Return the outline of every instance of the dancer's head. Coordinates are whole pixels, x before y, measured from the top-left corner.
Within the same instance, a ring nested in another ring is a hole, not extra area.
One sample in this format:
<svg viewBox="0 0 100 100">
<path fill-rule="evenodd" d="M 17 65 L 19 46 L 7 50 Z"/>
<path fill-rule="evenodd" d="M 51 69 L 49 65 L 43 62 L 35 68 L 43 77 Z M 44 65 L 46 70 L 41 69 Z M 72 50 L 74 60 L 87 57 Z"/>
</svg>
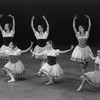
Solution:
<svg viewBox="0 0 100 100">
<path fill-rule="evenodd" d="M 79 32 L 84 33 L 84 28 L 81 24 L 78 28 Z"/>
<path fill-rule="evenodd" d="M 100 56 L 100 50 L 97 50 L 97 55 Z"/>
<path fill-rule="evenodd" d="M 47 42 L 47 46 L 50 48 L 54 48 L 54 44 L 52 40 L 50 40 Z"/>
<path fill-rule="evenodd" d="M 4 28 L 6 31 L 10 31 L 12 28 L 12 24 L 8 23 L 6 24 L 5 24 Z"/>
<path fill-rule="evenodd" d="M 43 25 L 38 25 L 38 30 L 40 33 L 43 32 Z"/>
</svg>

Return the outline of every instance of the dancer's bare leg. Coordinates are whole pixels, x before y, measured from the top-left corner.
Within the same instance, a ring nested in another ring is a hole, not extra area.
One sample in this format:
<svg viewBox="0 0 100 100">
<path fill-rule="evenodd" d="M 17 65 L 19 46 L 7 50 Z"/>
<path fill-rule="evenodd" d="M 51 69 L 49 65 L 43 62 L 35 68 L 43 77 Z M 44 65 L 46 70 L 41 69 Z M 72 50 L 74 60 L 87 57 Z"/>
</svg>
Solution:
<svg viewBox="0 0 100 100">
<path fill-rule="evenodd" d="M 50 80 L 46 83 L 44 84 L 46 85 L 50 85 L 54 83 L 54 79 L 53 79 L 47 75 L 45 73 L 45 76 Z"/>
<path fill-rule="evenodd" d="M 86 70 L 88 63 L 88 61 L 84 62 L 81 62 L 81 66 L 83 74 L 83 76 L 86 72 Z"/>
<path fill-rule="evenodd" d="M 39 70 L 38 72 L 38 76 L 46 76 Z M 41 64 L 41 67 L 43 66 L 46 61 L 44 59 Z M 40 69 L 41 69 L 41 68 L 40 68 Z"/>
<path fill-rule="evenodd" d="M 7 82 L 15 82 L 15 79 L 12 73 L 9 72 L 8 74 L 10 77 L 12 79 Z"/>
<path fill-rule="evenodd" d="M 87 80 L 83 77 L 85 76 L 82 76 L 82 82 L 78 89 L 77 90 L 78 92 L 81 91 L 86 81 Z"/>
</svg>

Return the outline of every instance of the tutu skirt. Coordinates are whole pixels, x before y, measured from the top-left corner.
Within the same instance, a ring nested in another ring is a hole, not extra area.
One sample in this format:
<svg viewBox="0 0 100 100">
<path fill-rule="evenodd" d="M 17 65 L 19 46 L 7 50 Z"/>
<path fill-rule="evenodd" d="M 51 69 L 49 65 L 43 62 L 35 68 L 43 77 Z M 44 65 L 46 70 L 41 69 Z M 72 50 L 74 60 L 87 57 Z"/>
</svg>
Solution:
<svg viewBox="0 0 100 100">
<path fill-rule="evenodd" d="M 48 50 L 48 47 L 47 46 L 43 47 L 41 47 L 37 45 L 34 49 L 35 54 L 36 53 L 40 53 L 46 50 Z M 48 58 L 47 57 L 46 55 L 40 55 L 42 56 L 33 55 L 33 54 L 31 55 L 40 60 L 44 60 Z"/>
<path fill-rule="evenodd" d="M 47 63 L 43 63 L 45 64 L 41 67 L 39 72 L 41 72 L 45 74 L 50 78 L 53 79 L 57 79 L 61 78 L 62 74 L 63 76 L 63 71 L 59 64 L 58 63 L 54 65 L 52 65 L 52 66 Z"/>
<path fill-rule="evenodd" d="M 72 53 L 71 57 L 71 61 L 72 60 L 74 61 L 85 62 L 90 60 L 90 54 L 93 55 L 93 54 L 89 46 L 87 46 L 84 48 L 82 48 L 78 46 L 76 46 Z"/>
<path fill-rule="evenodd" d="M 87 81 L 88 82 L 93 85 L 100 86 L 100 70 L 96 71 L 93 71 L 85 73 L 84 76 Z"/>
<path fill-rule="evenodd" d="M 11 50 L 8 46 L 2 45 L 0 49 L 0 58 L 4 59 L 8 58 L 8 57 L 7 53 Z"/>
<path fill-rule="evenodd" d="M 23 64 L 19 59 L 16 63 L 11 63 L 10 61 L 6 64 L 2 70 L 8 72 L 12 73 L 14 75 L 19 75 L 24 73 L 25 72 L 25 68 Z"/>
</svg>

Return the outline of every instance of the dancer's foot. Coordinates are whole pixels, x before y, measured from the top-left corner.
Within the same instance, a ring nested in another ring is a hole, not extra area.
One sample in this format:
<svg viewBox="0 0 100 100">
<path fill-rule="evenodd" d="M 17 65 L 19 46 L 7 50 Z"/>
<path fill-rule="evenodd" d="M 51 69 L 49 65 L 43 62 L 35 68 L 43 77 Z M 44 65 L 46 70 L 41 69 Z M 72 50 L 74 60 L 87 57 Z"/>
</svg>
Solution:
<svg viewBox="0 0 100 100">
<path fill-rule="evenodd" d="M 46 85 L 50 85 L 54 83 L 54 81 L 52 80 L 48 81 L 50 82 L 45 83 Z"/>
<path fill-rule="evenodd" d="M 77 90 L 77 92 L 82 91 L 82 87 L 80 86 Z"/>
<path fill-rule="evenodd" d="M 86 72 L 83 68 L 82 71 L 83 76 Z"/>
<path fill-rule="evenodd" d="M 84 78 L 84 75 L 81 75 L 80 78 Z"/>
<path fill-rule="evenodd" d="M 46 74 L 41 74 L 42 77 L 46 76 L 44 75 Z"/>
<path fill-rule="evenodd" d="M 8 83 L 15 82 L 15 79 L 12 79 L 8 81 Z"/>
<path fill-rule="evenodd" d="M 40 76 L 45 76 L 45 74 L 43 73 L 39 72 L 38 71 L 37 76 L 42 77 Z"/>
<path fill-rule="evenodd" d="M 34 60 L 35 56 L 34 53 L 33 55 L 32 53 L 31 58 L 33 58 Z"/>
</svg>

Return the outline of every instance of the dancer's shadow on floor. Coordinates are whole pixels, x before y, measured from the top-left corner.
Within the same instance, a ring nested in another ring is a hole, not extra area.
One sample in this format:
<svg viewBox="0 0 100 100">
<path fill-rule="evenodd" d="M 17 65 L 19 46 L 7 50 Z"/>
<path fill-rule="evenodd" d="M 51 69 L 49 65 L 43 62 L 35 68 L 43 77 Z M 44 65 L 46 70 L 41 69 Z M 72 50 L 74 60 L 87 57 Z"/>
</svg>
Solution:
<svg viewBox="0 0 100 100">
<path fill-rule="evenodd" d="M 15 80 L 20 81 L 24 81 L 29 79 L 25 77 L 24 77 L 20 77 Z"/>
</svg>

